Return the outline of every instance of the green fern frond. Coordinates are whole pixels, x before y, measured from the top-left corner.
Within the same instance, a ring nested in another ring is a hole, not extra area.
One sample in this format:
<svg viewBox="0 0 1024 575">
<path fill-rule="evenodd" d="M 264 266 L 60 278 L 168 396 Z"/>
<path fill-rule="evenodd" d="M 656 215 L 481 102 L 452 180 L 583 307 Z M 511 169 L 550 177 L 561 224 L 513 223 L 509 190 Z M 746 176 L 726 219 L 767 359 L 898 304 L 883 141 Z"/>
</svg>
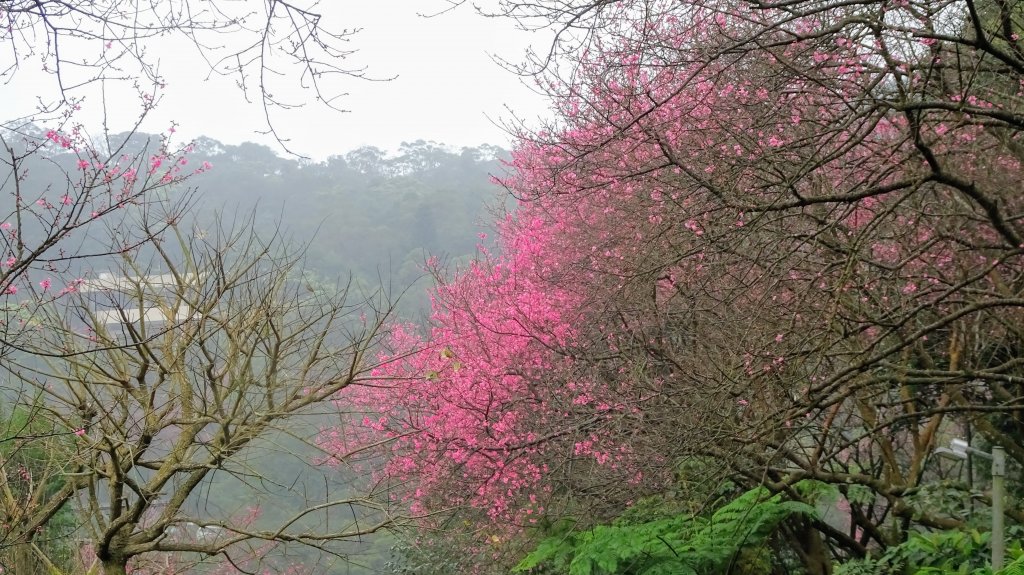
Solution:
<svg viewBox="0 0 1024 575">
<path fill-rule="evenodd" d="M 766 488 L 757 488 L 744 493 L 707 518 L 682 515 L 640 523 L 601 525 L 586 532 L 549 538 L 543 541 L 516 566 L 515 572 L 528 572 L 541 568 L 577 575 L 691 575 L 721 572 L 745 549 L 758 547 L 773 533 L 780 523 L 795 515 L 815 515 L 814 508 L 804 503 L 784 500 L 781 495 L 771 495 Z"/>
<path fill-rule="evenodd" d="M 1024 555 L 1022 555 L 999 571 L 994 574 L 996 575 L 1024 575 Z"/>
</svg>

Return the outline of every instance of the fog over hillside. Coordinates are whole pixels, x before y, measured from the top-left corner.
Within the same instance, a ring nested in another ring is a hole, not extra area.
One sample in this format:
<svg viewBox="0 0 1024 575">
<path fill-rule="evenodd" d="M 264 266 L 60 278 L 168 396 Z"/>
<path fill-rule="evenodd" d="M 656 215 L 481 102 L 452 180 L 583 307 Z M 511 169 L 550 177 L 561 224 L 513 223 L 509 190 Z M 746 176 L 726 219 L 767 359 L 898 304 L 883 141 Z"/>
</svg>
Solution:
<svg viewBox="0 0 1024 575">
<path fill-rule="evenodd" d="M 429 284 L 423 267 L 429 256 L 454 265 L 472 255 L 494 212 L 509 200 L 492 178 L 503 173 L 504 149 L 486 144 L 456 149 L 437 142 L 420 140 L 405 143 L 392 153 L 373 147 L 358 148 L 318 162 L 279 155 L 269 147 L 254 143 L 228 144 L 204 137 L 196 140 L 193 151 L 187 155 L 188 167 L 210 165 L 170 192 L 174 194 L 193 194 L 194 209 L 189 214 L 200 228 L 213 226 L 218 219 L 237 217 L 253 212 L 257 228 L 285 236 L 291 243 L 307 245 L 307 281 L 331 283 L 346 282 L 350 277 L 360 289 L 373 291 L 380 285 L 394 297 L 403 294 L 398 310 L 409 319 L 417 318 L 426 309 Z M 60 180 L 59 170 L 72 169 L 79 158 L 72 154 L 57 154 L 36 160 L 25 181 L 26 188 L 42 190 Z M 161 146 L 159 135 L 136 134 L 112 137 L 113 146 L 125 143 L 124 154 L 153 153 Z M 92 227 L 85 236 L 84 251 L 102 251 L 111 243 L 110 229 Z M 79 263 L 83 276 L 104 273 L 103 260 L 89 259 Z"/>
</svg>

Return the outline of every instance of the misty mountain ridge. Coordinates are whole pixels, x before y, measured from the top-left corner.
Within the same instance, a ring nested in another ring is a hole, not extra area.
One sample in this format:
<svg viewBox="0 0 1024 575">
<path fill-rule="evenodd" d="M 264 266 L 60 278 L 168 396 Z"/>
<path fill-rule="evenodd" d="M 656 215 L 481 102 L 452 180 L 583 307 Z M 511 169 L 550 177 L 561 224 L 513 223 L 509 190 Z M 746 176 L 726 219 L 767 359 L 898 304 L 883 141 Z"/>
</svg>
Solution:
<svg viewBox="0 0 1024 575">
<path fill-rule="evenodd" d="M 504 173 L 507 151 L 492 145 L 456 148 L 428 140 L 405 142 L 393 154 L 373 146 L 362 147 L 315 162 L 307 159 L 283 157 L 267 146 L 248 142 L 235 145 L 202 136 L 195 140 L 187 157 L 188 169 L 210 163 L 211 168 L 191 176 L 177 192 L 193 192 L 195 226 L 201 231 L 252 212 L 255 227 L 283 235 L 293 243 L 306 244 L 308 280 L 333 284 L 351 278 L 359 288 L 371 291 L 382 285 L 393 295 L 408 290 L 399 309 L 403 316 L 418 316 L 427 306 L 424 264 L 431 255 L 456 265 L 474 255 L 484 222 L 493 221 L 487 210 L 500 207 L 507 199 L 502 188 L 493 183 L 493 177 Z M 26 186 L 43 189 L 75 173 L 80 156 L 53 145 L 46 154 L 31 158 Z M 94 148 L 146 158 L 161 153 L 162 136 L 143 133 L 116 134 Z M 93 229 L 82 232 L 83 250 L 115 246 L 117 230 Z M 84 259 L 79 269 L 84 275 L 92 276 L 106 271 L 102 259 Z M 37 127 L 22 129 L 25 144 L 42 133 Z"/>
</svg>

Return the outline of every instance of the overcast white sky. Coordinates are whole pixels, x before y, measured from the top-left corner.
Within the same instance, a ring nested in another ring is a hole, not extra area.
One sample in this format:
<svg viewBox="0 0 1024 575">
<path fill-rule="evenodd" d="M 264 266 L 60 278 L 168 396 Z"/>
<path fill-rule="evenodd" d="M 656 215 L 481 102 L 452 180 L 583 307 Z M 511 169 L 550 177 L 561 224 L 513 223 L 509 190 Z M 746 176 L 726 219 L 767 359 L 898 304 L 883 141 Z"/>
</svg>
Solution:
<svg viewBox="0 0 1024 575">
<path fill-rule="evenodd" d="M 396 79 L 386 82 L 350 80 L 343 86 L 349 95 L 338 102 L 351 112 L 339 115 L 313 103 L 301 110 L 277 113 L 274 123 L 293 150 L 319 160 L 366 144 L 394 150 L 400 142 L 423 138 L 455 146 L 469 146 L 486 143 L 508 146 L 509 137 L 496 123 L 512 118 L 510 110 L 533 125 L 546 113 L 546 101 L 523 84 L 520 78 L 496 64 L 490 57 L 495 54 L 509 60 L 519 61 L 530 42 L 543 42 L 543 37 L 515 30 L 510 21 L 479 17 L 468 5 L 435 18 L 421 18 L 417 13 L 445 6 L 445 0 L 328 0 L 317 8 L 324 13 L 323 27 L 333 29 L 360 27 L 364 30 L 352 38 L 351 46 L 360 51 L 351 58 L 351 66 L 366 65 L 371 76 Z M 206 135 L 227 143 L 258 141 L 273 145 L 273 140 L 255 133 L 264 126 L 261 106 L 244 102 L 231 79 L 216 78 L 206 81 L 194 51 L 162 48 L 151 43 L 152 54 L 159 54 L 162 72 L 168 84 L 162 100 L 143 126 L 142 131 L 161 132 L 174 120 L 179 123 L 179 133 L 188 137 Z M 27 112 L 36 92 L 47 88 L 32 85 L 31 70 L 24 69 L 14 84 L 0 91 L 9 118 L 13 106 Z M 93 96 L 80 117 L 88 124 L 98 122 L 98 97 Z M 126 129 L 134 114 L 125 113 L 113 130 Z"/>
</svg>

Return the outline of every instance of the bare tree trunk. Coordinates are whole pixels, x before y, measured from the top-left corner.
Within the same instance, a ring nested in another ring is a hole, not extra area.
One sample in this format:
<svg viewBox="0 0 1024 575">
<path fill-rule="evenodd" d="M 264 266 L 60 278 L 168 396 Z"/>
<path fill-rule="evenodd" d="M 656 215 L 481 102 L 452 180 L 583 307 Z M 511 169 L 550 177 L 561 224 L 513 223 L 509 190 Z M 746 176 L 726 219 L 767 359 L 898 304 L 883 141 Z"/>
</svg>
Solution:
<svg viewBox="0 0 1024 575">
<path fill-rule="evenodd" d="M 829 558 L 829 551 L 822 541 L 821 532 L 809 526 L 804 528 L 800 538 L 800 544 L 803 550 L 805 567 L 808 575 L 831 575 L 831 562 Z"/>
<path fill-rule="evenodd" d="M 16 545 L 13 553 L 14 559 L 11 571 L 13 573 L 34 573 L 39 562 L 35 556 L 29 543 L 24 543 Z"/>
<path fill-rule="evenodd" d="M 127 575 L 126 559 L 112 558 L 102 562 L 103 570 L 103 575 Z"/>
</svg>

